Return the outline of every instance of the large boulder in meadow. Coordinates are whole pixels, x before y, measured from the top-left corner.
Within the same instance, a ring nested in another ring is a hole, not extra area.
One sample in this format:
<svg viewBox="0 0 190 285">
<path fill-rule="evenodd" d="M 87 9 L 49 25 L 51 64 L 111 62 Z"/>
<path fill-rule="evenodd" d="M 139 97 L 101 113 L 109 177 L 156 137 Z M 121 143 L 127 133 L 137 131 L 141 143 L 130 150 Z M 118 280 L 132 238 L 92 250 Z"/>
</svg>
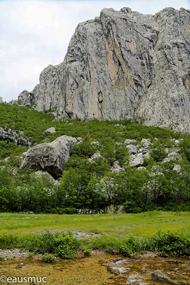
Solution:
<svg viewBox="0 0 190 285">
<path fill-rule="evenodd" d="M 72 151 L 73 147 L 77 140 L 73 137 L 69 137 L 69 136 L 64 135 L 60 137 L 59 137 L 52 142 L 50 143 L 45 143 L 39 144 L 31 148 L 26 152 L 25 157 L 21 165 L 21 169 L 27 169 L 27 168 L 35 170 L 41 170 L 46 171 L 54 177 L 52 178 L 57 178 L 61 175 L 63 170 L 63 166 L 68 160 Z"/>
</svg>

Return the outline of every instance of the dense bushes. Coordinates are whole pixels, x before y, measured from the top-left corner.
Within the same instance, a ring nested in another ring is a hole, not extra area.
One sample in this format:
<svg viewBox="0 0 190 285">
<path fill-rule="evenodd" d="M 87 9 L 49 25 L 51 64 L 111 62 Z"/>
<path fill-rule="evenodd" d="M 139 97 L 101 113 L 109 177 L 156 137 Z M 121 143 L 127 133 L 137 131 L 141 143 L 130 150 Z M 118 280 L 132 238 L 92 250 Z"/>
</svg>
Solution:
<svg viewBox="0 0 190 285">
<path fill-rule="evenodd" d="M 52 116 L 23 107 L 0 104 L 0 125 L 7 130 L 11 128 L 18 132 L 23 131 L 24 135 L 33 143 L 49 142 L 62 135 L 67 135 L 83 138 L 82 142 L 75 145 L 70 159 L 64 166 L 64 171 L 59 185 L 55 185 L 52 180 L 46 177 L 37 178 L 31 175 L 31 171 L 24 171 L 19 169 L 20 162 L 18 156 L 27 149 L 11 143 L 0 142 L 0 212 L 6 212 L 33 211 L 37 213 L 48 213 L 71 214 L 78 213 L 80 209 L 90 209 L 94 212 L 100 212 L 110 205 L 117 207 L 122 204 L 127 212 L 134 213 L 153 209 L 172 210 L 190 210 L 190 177 L 189 135 L 181 134 L 165 129 L 144 126 L 134 123 L 130 120 L 116 121 L 106 121 L 90 120 L 81 122 L 73 120 L 52 121 Z M 145 159 L 144 165 L 147 169 L 141 170 L 129 167 L 129 153 L 123 142 L 127 139 L 136 139 L 139 145 L 142 138 L 150 138 L 153 144 L 150 158 Z M 183 159 L 177 163 L 181 165 L 181 173 L 177 173 L 173 168 L 176 162 L 161 163 L 167 155 L 166 148 L 173 148 L 173 138 L 180 139 L 178 148 Z M 110 172 L 116 160 L 125 171 L 120 173 Z M 56 133 L 47 135 L 42 132 L 52 126 L 56 127 Z M 98 151 L 102 156 L 90 163 L 89 158 Z M 10 156 L 9 160 L 3 161 L 6 156 Z"/>
<path fill-rule="evenodd" d="M 188 163 L 181 163 L 181 174 L 179 174 L 168 165 L 164 166 L 160 169 L 161 173 L 154 173 L 153 171 L 141 170 L 134 168 L 126 167 L 126 172 L 114 173 L 110 173 L 110 165 L 100 158 L 96 162 L 92 163 L 83 158 L 72 157 L 66 165 L 59 185 L 54 185 L 52 180 L 47 177 L 38 178 L 31 176 L 31 172 L 26 172 L 19 170 L 16 175 L 10 175 L 6 168 L 0 171 L 0 212 L 11 212 L 32 211 L 36 213 L 45 213 L 74 214 L 79 212 L 79 209 L 90 209 L 94 212 L 100 212 L 110 205 L 118 206 L 123 204 L 127 213 L 136 213 L 154 209 L 178 211 L 180 210 L 187 211 L 190 209 L 190 167 Z"/>
<path fill-rule="evenodd" d="M 0 235 L 0 240 L 1 248 L 11 248 L 18 247 L 25 248 L 36 253 L 41 253 L 43 254 L 48 253 L 52 253 L 57 255 L 58 257 L 66 259 L 73 258 L 76 254 L 76 250 L 79 248 L 80 244 L 79 240 L 73 237 L 73 235 L 71 231 L 66 231 L 68 232 L 57 232 L 54 234 L 47 232 L 40 234 L 35 234 L 37 235 L 32 234 L 24 236 L 4 235 Z M 48 261 L 48 257 L 50 257 L 46 255 L 46 260 Z"/>
<path fill-rule="evenodd" d="M 40 234 L 29 234 L 24 236 L 10 235 L 1 235 L 0 240 L 1 248 L 12 248 L 17 247 L 24 248 L 36 253 L 40 253 L 44 254 L 44 262 L 54 262 L 55 260 L 53 254 L 61 258 L 66 259 L 75 258 L 77 251 L 82 251 L 85 255 L 89 255 L 92 249 L 104 250 L 109 253 L 120 254 L 127 256 L 132 256 L 137 253 L 141 253 L 145 251 L 157 251 L 160 255 L 167 256 L 185 255 L 190 256 L 190 236 L 173 232 L 159 232 L 153 236 L 137 238 L 137 237 L 131 235 L 126 238 L 117 238 L 113 236 L 107 235 L 89 239 L 80 239 L 74 238 L 72 232 L 68 231 L 69 232 L 58 232 L 54 234 L 53 233 L 47 232 Z"/>
</svg>

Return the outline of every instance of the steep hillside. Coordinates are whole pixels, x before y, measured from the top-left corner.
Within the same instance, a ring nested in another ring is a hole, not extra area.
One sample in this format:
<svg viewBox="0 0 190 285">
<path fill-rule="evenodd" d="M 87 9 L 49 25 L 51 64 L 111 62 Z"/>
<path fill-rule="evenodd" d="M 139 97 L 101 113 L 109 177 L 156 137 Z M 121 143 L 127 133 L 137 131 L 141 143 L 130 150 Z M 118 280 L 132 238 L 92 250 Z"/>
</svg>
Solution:
<svg viewBox="0 0 190 285">
<path fill-rule="evenodd" d="M 57 121 L 52 121 L 52 116 L 23 107 L 0 103 L 0 211 L 29 211 L 51 213 L 99 212 L 124 210 L 128 212 L 139 212 L 153 209 L 176 210 L 190 210 L 190 180 L 189 176 L 190 170 L 190 135 L 178 133 L 162 128 L 142 126 L 129 120 L 117 121 L 103 121 L 93 120 L 79 121 L 68 119 Z M 49 143 L 63 136 L 73 137 L 74 147 L 67 162 L 59 159 L 59 176 L 53 175 L 52 168 L 43 168 L 44 160 L 48 163 L 48 154 L 45 150 Z M 30 155 L 41 143 L 45 152 L 44 157 L 33 157 L 39 163 L 32 167 L 23 160 L 28 157 L 26 153 L 28 146 L 23 146 L 19 141 L 25 141 L 30 144 Z M 24 165 L 29 167 L 21 167 Z M 47 131 L 51 127 L 53 128 Z"/>
<path fill-rule="evenodd" d="M 119 11 L 111 9 L 103 9 L 97 18 L 79 24 L 71 40 L 63 63 L 56 66 L 49 66 L 40 74 L 40 82 L 32 92 L 23 91 L 18 98 L 18 103 L 22 105 L 32 105 L 35 110 L 53 110 L 58 118 L 62 117 L 83 119 L 88 118 L 102 118 L 111 120 L 115 119 L 120 120 L 127 118 L 142 117 L 145 125 L 155 125 L 169 128 L 179 131 L 190 132 L 189 120 L 190 116 L 190 47 L 190 11 L 184 9 L 176 10 L 172 8 L 167 8 L 154 15 L 143 15 L 128 8 L 124 8 Z"/>
</svg>

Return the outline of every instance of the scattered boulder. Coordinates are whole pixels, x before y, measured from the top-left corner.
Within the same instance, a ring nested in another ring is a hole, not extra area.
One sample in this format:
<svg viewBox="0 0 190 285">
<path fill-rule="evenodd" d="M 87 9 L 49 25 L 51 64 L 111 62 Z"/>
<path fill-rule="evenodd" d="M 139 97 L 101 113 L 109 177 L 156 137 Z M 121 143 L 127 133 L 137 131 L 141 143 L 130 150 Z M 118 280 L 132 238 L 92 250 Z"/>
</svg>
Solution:
<svg viewBox="0 0 190 285">
<path fill-rule="evenodd" d="M 144 162 L 144 158 L 142 153 L 139 153 L 135 155 L 131 155 L 130 158 L 130 163 L 129 163 L 131 167 L 135 167 L 142 166 Z"/>
<path fill-rule="evenodd" d="M 141 145 L 142 143 L 144 147 L 150 147 L 151 143 L 151 141 L 152 140 L 143 138 L 141 141 Z"/>
<path fill-rule="evenodd" d="M 162 162 L 164 163 L 172 161 L 178 161 L 182 159 L 182 158 L 179 154 L 175 152 L 172 152 L 167 155 L 169 156 L 165 158 Z"/>
<path fill-rule="evenodd" d="M 60 183 L 60 182 L 56 180 L 47 172 L 40 170 L 37 171 L 32 173 L 31 172 L 31 176 L 39 178 L 43 178 L 46 179 L 51 183 L 55 185 L 59 185 Z"/>
<path fill-rule="evenodd" d="M 139 171 L 146 170 L 146 167 L 141 166 L 137 168 Z"/>
<path fill-rule="evenodd" d="M 3 99 L 4 98 L 0 97 L 0 103 L 3 103 Z"/>
<path fill-rule="evenodd" d="M 52 134 L 56 132 L 56 131 L 55 127 L 51 127 L 44 131 L 45 134 Z"/>
<path fill-rule="evenodd" d="M 17 144 L 17 145 L 26 146 L 28 147 L 31 146 L 31 142 L 30 142 L 25 138 L 23 136 L 19 136 L 16 131 L 14 131 L 10 129 L 7 131 L 5 131 L 1 126 L 0 129 L 0 140 L 3 140 L 7 142 L 13 142 Z"/>
<path fill-rule="evenodd" d="M 134 139 L 126 139 L 124 142 L 125 145 L 130 145 L 128 144 L 136 143 L 136 140 Z"/>
<path fill-rule="evenodd" d="M 120 166 L 118 161 L 115 161 L 112 168 L 111 167 L 111 172 L 125 172 L 125 169 L 124 168 Z"/>
<path fill-rule="evenodd" d="M 160 270 L 157 270 L 153 272 L 151 276 L 152 278 L 152 280 L 160 282 L 164 282 L 170 284 L 175 284 L 174 282 L 169 279 L 169 277 L 168 277 L 161 272 Z"/>
<path fill-rule="evenodd" d="M 81 137 L 77 137 L 77 144 L 81 143 L 83 140 L 83 138 Z"/>
<path fill-rule="evenodd" d="M 41 170 L 46 171 L 50 174 L 51 174 L 53 178 L 57 179 L 61 175 L 63 170 L 63 166 L 68 160 L 75 143 L 76 143 L 76 138 L 63 135 L 65 136 L 58 137 L 57 139 L 50 143 L 45 143 L 39 144 L 34 147 L 29 149 L 26 154 L 20 167 L 22 169 L 31 168 L 29 169 L 37 170 Z"/>
<path fill-rule="evenodd" d="M 135 142 L 136 144 L 136 140 L 134 140 L 127 139 L 124 143 L 129 152 L 130 158 L 130 166 L 132 167 L 136 167 L 140 166 L 144 164 L 144 158 L 149 158 L 150 156 L 150 149 L 149 149 L 151 144 L 151 140 L 149 139 L 142 139 L 140 144 L 138 145 L 134 145 Z"/>
<path fill-rule="evenodd" d="M 182 172 L 181 171 L 181 166 L 176 164 L 173 169 L 174 170 L 178 173 Z"/>
<path fill-rule="evenodd" d="M 117 208 L 113 205 L 109 205 L 111 206 L 106 207 L 104 210 L 105 213 L 109 213 L 122 214 L 126 213 L 126 211 L 122 205 L 118 206 Z"/>
<path fill-rule="evenodd" d="M 141 269 L 141 273 L 145 274 L 147 271 L 146 267 L 142 267 Z"/>
<path fill-rule="evenodd" d="M 100 143 L 97 141 L 92 141 L 91 144 L 97 147 L 100 147 Z"/>
<path fill-rule="evenodd" d="M 137 146 L 135 145 L 130 144 L 126 146 L 129 152 L 129 154 L 136 154 L 137 152 Z"/>
<path fill-rule="evenodd" d="M 97 151 L 97 152 L 93 154 L 91 158 L 87 159 L 90 161 L 88 162 L 93 162 L 95 159 L 102 158 L 102 157 L 99 151 Z"/>
<path fill-rule="evenodd" d="M 8 103 L 11 105 L 18 105 L 18 100 L 12 100 Z"/>
</svg>

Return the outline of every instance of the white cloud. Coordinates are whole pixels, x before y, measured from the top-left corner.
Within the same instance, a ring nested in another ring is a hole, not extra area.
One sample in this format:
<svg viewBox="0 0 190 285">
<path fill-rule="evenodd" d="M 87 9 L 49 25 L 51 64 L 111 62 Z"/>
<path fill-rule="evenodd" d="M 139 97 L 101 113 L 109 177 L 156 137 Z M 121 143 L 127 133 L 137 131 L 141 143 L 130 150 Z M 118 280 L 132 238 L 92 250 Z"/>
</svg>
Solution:
<svg viewBox="0 0 190 285">
<path fill-rule="evenodd" d="M 19 0 L 9 1 L 4 0 L 0 2 L 0 26 L 1 30 L 0 47 L 0 95 L 7 101 L 17 98 L 18 94 L 25 89 L 31 91 L 38 82 L 40 72 L 49 64 L 58 64 L 63 61 L 70 39 L 78 23 L 99 16 L 101 9 L 111 7 L 118 10 L 125 6 L 132 8 L 132 9 L 146 14 L 155 13 L 166 7 L 173 7 L 177 9 L 181 7 L 190 9 L 190 3 L 186 0 L 154 0 L 150 1 L 146 0 L 128 0 L 124 1 L 120 0 L 98 1 L 88 0 L 84 1 L 40 0 L 31 0 L 23 1 Z"/>
</svg>

